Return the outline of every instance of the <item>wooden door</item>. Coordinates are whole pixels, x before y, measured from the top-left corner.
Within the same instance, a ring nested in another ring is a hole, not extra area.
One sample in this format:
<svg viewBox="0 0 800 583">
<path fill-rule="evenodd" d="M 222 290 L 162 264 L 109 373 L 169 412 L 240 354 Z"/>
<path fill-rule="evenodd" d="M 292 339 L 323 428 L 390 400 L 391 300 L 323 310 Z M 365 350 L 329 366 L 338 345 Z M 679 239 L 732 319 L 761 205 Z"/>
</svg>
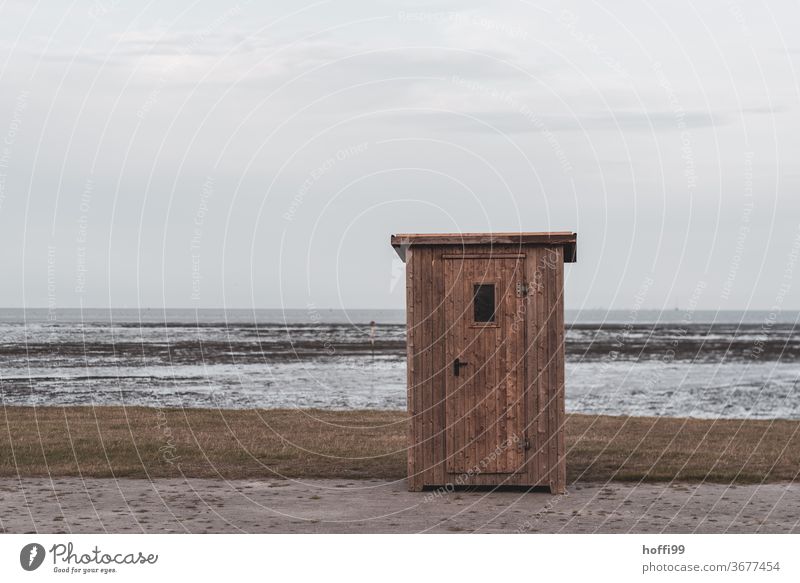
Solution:
<svg viewBox="0 0 800 583">
<path fill-rule="evenodd" d="M 514 473 L 524 464 L 528 443 L 525 433 L 525 343 L 524 256 L 509 254 L 489 259 L 474 256 L 444 256 L 445 281 L 446 369 L 446 468 L 448 473 Z"/>
</svg>

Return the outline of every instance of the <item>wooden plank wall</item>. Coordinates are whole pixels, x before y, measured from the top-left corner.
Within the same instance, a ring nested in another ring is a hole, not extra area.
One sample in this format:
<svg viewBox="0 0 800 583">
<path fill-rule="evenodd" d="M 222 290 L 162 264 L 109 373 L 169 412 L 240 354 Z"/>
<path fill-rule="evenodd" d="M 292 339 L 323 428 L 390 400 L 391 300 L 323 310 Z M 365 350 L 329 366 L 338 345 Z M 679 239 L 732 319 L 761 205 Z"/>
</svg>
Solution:
<svg viewBox="0 0 800 583">
<path fill-rule="evenodd" d="M 449 372 L 445 341 L 446 332 L 443 252 L 453 253 L 453 247 L 415 246 L 407 250 L 407 306 L 408 408 L 410 415 L 408 462 L 409 490 L 418 491 L 427 486 L 442 486 L 456 481 L 465 485 L 533 485 L 548 486 L 552 492 L 564 492 L 566 485 L 564 426 L 564 331 L 563 308 L 563 247 L 526 246 L 525 277 L 531 284 L 526 307 L 526 357 L 525 428 L 531 444 L 523 470 L 514 475 L 481 473 L 470 477 L 448 474 L 446 470 L 446 444 L 445 375 Z M 495 246 L 490 250 L 494 253 L 511 253 L 521 251 L 517 246 Z M 470 253 L 488 253 L 490 248 L 470 248 Z"/>
<path fill-rule="evenodd" d="M 563 300 L 563 247 L 531 247 L 527 255 L 526 262 L 526 277 L 531 284 L 528 298 L 527 339 L 527 362 L 528 396 L 527 411 L 529 426 L 528 436 L 531 441 L 527 473 L 531 484 L 548 486 L 553 493 L 564 493 L 566 486 L 566 471 L 564 437 L 565 410 L 564 405 L 564 364 L 565 360 Z"/>
<path fill-rule="evenodd" d="M 540 260 L 540 248 L 529 248 L 526 257 L 526 278 L 529 283 L 526 318 L 527 330 L 526 346 L 527 362 L 526 380 L 527 388 L 527 434 L 531 442 L 531 448 L 528 453 L 528 473 L 531 483 L 540 484 L 545 476 L 549 461 L 545 445 L 548 427 L 547 418 L 542 409 L 546 399 L 545 364 L 546 336 L 543 332 L 545 298 Z"/>
<path fill-rule="evenodd" d="M 551 492 L 561 494 L 566 491 L 566 464 L 565 431 L 566 418 L 565 409 L 565 336 L 564 305 L 564 247 L 555 247 L 557 257 L 553 271 L 554 285 L 554 309 L 551 324 L 556 330 L 556 345 L 553 349 L 553 366 L 556 373 L 555 386 L 553 390 L 555 396 L 553 407 L 556 411 L 556 420 L 557 458 L 551 461 L 555 467 L 555 475 L 554 479 L 555 487 L 551 487 Z"/>
<path fill-rule="evenodd" d="M 546 442 L 547 452 L 547 466 L 545 474 L 539 476 L 540 483 L 547 484 L 553 493 L 564 493 L 566 486 L 566 467 L 564 453 L 564 425 L 565 421 L 564 400 L 564 363 L 565 359 L 563 305 L 563 248 L 559 247 L 539 248 L 540 262 L 546 274 L 544 281 L 544 295 L 541 339 L 547 343 L 544 351 L 545 363 L 544 381 L 547 387 L 544 392 L 547 421 Z"/>
<path fill-rule="evenodd" d="M 444 323 L 444 275 L 441 257 L 442 247 L 414 246 L 407 251 L 407 299 L 408 407 L 411 418 L 409 457 L 409 490 L 419 491 L 426 485 L 446 484 L 444 463 L 445 459 L 445 399 L 444 374 L 446 370 Z"/>
</svg>

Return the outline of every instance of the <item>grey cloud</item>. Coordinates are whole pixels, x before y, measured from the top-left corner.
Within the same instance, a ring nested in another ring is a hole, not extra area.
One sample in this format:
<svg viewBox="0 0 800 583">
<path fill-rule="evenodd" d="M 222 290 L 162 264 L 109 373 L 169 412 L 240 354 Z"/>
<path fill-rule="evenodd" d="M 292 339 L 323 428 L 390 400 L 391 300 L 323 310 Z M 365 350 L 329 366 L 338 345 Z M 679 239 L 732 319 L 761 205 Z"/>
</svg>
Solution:
<svg viewBox="0 0 800 583">
<path fill-rule="evenodd" d="M 429 127 L 449 131 L 458 131 L 520 133 L 549 131 L 618 130 L 664 131 L 717 126 L 728 123 L 727 116 L 702 112 L 685 112 L 680 115 L 667 111 L 632 112 L 628 111 L 612 111 L 605 113 L 585 114 L 573 117 L 549 115 L 534 115 L 530 110 L 498 112 L 476 111 L 455 111 L 451 112 L 413 112 L 398 114 L 394 117 L 403 123 L 415 123 Z"/>
<path fill-rule="evenodd" d="M 282 64 L 277 73 L 259 74 L 250 77 L 246 84 L 261 87 L 263 81 L 272 81 L 284 71 L 293 76 L 318 66 L 312 77 L 327 82 L 332 78 L 357 82 L 372 80 L 396 78 L 432 78 L 450 79 L 454 76 L 464 75 L 477 76 L 486 80 L 510 79 L 514 78 L 525 79 L 524 74 L 513 65 L 513 55 L 497 51 L 485 52 L 458 51 L 439 48 L 407 48 L 369 49 L 339 44 L 332 44 L 325 47 L 315 46 L 306 46 L 276 54 L 275 58 Z M 526 67 L 525 73 L 539 77 L 555 71 L 552 66 Z"/>
<path fill-rule="evenodd" d="M 72 52 L 49 49 L 43 54 L 33 51 L 34 56 L 53 62 L 75 62 L 88 64 L 103 63 L 125 63 L 136 58 L 147 57 L 192 55 L 221 57 L 232 54 L 252 52 L 257 49 L 256 44 L 244 33 L 237 31 L 202 31 L 196 32 L 151 33 L 130 33 L 109 38 L 108 49 L 102 49 L 83 47 Z"/>
<path fill-rule="evenodd" d="M 763 115 L 771 115 L 785 112 L 789 110 L 789 108 L 785 106 L 774 106 L 767 105 L 763 106 L 759 106 L 744 108 L 741 111 L 746 114 Z"/>
</svg>

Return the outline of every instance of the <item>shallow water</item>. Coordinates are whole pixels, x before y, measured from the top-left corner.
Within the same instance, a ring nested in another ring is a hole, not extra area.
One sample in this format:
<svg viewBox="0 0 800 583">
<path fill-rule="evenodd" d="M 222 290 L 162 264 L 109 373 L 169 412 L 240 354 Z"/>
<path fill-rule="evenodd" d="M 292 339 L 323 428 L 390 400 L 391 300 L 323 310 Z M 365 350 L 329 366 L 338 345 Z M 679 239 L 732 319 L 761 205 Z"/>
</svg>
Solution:
<svg viewBox="0 0 800 583">
<path fill-rule="evenodd" d="M 405 325 L 402 311 L 192 311 L 84 311 L 0 310 L 0 395 L 5 404 L 70 405 L 99 404 L 238 408 L 253 407 L 294 407 L 403 409 L 405 405 Z M 773 319 L 762 313 L 694 314 L 691 322 L 669 313 L 636 314 L 635 321 L 626 313 L 567 313 L 567 405 L 568 412 L 638 415 L 750 418 L 800 418 L 800 330 L 795 312 Z M 378 321 L 374 343 L 370 342 L 368 321 Z"/>
</svg>

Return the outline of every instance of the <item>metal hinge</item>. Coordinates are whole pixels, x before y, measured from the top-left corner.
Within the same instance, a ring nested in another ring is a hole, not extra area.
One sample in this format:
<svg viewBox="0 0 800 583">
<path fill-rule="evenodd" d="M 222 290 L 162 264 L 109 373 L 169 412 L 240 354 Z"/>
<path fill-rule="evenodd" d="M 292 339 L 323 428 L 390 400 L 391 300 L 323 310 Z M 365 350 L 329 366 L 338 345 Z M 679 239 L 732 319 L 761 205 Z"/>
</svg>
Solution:
<svg viewBox="0 0 800 583">
<path fill-rule="evenodd" d="M 524 282 L 518 282 L 516 285 L 516 296 L 519 297 L 524 297 L 528 295 L 528 284 Z"/>
</svg>

